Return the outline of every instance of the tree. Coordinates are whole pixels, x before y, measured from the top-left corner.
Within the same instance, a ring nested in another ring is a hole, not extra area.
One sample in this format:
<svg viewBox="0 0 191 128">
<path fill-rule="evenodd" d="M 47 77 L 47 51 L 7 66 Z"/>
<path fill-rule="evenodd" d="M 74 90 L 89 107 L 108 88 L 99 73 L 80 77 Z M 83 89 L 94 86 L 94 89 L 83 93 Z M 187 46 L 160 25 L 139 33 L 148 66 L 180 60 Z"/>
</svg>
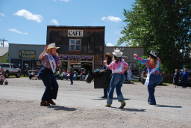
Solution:
<svg viewBox="0 0 191 128">
<path fill-rule="evenodd" d="M 185 0 L 136 0 L 135 4 L 132 10 L 128 11 L 124 10 L 124 13 L 126 26 L 124 28 L 121 32 L 123 36 L 119 39 L 118 43 L 120 44 L 124 43 L 128 46 L 140 46 L 144 48 L 147 54 L 150 50 L 154 50 L 158 52 L 163 64 L 164 70 L 168 72 L 173 72 L 174 68 L 178 68 L 182 67 L 182 64 L 187 64 L 191 62 L 189 57 L 191 46 L 190 47 L 191 39 L 191 1 Z"/>
</svg>

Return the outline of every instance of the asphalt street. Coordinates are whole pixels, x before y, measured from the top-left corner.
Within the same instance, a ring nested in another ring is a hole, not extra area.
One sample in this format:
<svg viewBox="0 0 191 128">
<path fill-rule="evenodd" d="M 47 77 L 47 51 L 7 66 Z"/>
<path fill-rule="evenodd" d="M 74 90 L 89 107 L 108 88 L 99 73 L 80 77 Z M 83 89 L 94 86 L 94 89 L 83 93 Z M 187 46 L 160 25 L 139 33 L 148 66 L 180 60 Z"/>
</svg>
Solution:
<svg viewBox="0 0 191 128">
<path fill-rule="evenodd" d="M 58 80 L 59 86 L 58 98 L 56 99 L 57 106 L 45 107 L 40 106 L 41 97 L 44 90 L 43 82 L 39 80 L 30 80 L 27 78 L 8 78 L 9 85 L 5 86 L 0 86 L 0 128 L 11 128 L 15 127 L 20 128 L 44 128 L 48 127 L 57 128 L 124 128 L 173 128 L 190 128 L 191 116 L 191 88 L 182 88 L 180 87 L 176 88 L 172 85 L 166 86 L 158 86 L 156 89 L 156 96 L 157 104 L 156 106 L 148 105 L 147 100 L 147 88 L 140 83 L 128 84 L 124 84 L 122 90 L 127 104 L 123 110 L 118 109 L 120 103 L 116 99 L 114 94 L 114 100 L 111 108 L 105 107 L 106 101 L 105 99 L 100 98 L 103 94 L 103 89 L 94 89 L 93 83 L 89 84 L 83 81 L 74 81 L 74 85 L 70 85 L 70 81 Z"/>
</svg>

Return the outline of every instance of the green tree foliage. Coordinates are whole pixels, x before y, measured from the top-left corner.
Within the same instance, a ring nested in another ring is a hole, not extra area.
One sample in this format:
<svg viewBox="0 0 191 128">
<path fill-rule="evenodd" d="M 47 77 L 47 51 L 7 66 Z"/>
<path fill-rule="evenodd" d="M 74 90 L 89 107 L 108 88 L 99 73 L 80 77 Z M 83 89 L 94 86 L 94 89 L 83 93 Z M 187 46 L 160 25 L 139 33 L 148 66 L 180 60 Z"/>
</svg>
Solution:
<svg viewBox="0 0 191 128">
<path fill-rule="evenodd" d="M 183 66 L 183 64 L 187 64 L 191 63 L 189 56 L 191 51 L 191 0 L 136 0 L 132 11 L 124 10 L 124 13 L 126 26 L 124 28 L 121 32 L 123 36 L 119 39 L 118 43 L 120 44 L 124 43 L 128 46 L 140 46 L 144 48 L 146 54 L 151 50 L 157 51 L 159 55 L 164 66 L 164 70 L 168 72 L 172 72 L 175 68 L 179 68 Z"/>
<path fill-rule="evenodd" d="M 8 63 L 8 54 L 7 52 L 4 56 L 0 56 L 0 63 Z"/>
</svg>

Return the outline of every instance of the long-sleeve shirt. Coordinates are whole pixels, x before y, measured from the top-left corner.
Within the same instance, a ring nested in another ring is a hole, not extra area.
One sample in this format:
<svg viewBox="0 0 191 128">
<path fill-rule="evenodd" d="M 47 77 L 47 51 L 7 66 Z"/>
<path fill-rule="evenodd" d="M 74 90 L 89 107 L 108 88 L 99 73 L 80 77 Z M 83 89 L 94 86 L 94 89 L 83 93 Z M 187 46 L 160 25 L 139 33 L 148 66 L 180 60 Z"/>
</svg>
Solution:
<svg viewBox="0 0 191 128">
<path fill-rule="evenodd" d="M 112 61 L 112 63 L 107 66 L 112 72 L 112 75 L 114 73 L 123 74 L 124 74 L 124 73 L 127 69 L 128 68 L 128 64 L 124 61 L 118 61 L 120 62 Z"/>
<path fill-rule="evenodd" d="M 136 58 L 135 56 L 136 61 L 137 59 L 139 63 L 144 64 L 147 68 L 147 69 L 150 73 L 153 69 L 154 72 L 151 73 L 158 73 L 156 74 L 160 73 L 160 60 L 161 59 L 157 58 L 157 62 L 155 66 L 151 61 L 147 59 L 143 59 L 143 58 L 137 56 Z"/>
</svg>

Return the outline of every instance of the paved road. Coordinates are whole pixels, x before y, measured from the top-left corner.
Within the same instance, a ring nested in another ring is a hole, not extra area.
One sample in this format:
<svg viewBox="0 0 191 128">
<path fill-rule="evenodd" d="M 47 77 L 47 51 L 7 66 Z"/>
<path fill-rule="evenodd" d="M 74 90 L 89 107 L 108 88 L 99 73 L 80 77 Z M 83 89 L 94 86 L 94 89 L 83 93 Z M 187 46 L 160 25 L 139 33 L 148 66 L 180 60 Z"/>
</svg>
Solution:
<svg viewBox="0 0 191 128">
<path fill-rule="evenodd" d="M 0 128 L 11 128 L 15 127 L 20 128 L 44 128 L 48 127 L 57 128 L 151 128 L 190 128 L 191 116 L 191 88 L 174 88 L 174 86 L 160 86 L 156 88 L 156 92 L 157 106 L 151 106 L 147 104 L 147 88 L 139 83 L 131 84 L 124 84 L 123 90 L 127 105 L 123 110 L 116 108 L 120 105 L 115 98 L 112 108 L 105 108 L 106 101 L 100 98 L 103 94 L 103 89 L 93 89 L 93 83 L 89 84 L 82 81 L 75 81 L 73 86 L 71 86 L 69 81 L 58 81 L 60 86 L 57 100 L 56 101 L 57 105 L 49 107 L 39 107 L 41 97 L 44 90 L 44 86 L 40 80 L 30 80 L 26 78 L 9 78 L 9 86 L 0 86 Z"/>
</svg>

